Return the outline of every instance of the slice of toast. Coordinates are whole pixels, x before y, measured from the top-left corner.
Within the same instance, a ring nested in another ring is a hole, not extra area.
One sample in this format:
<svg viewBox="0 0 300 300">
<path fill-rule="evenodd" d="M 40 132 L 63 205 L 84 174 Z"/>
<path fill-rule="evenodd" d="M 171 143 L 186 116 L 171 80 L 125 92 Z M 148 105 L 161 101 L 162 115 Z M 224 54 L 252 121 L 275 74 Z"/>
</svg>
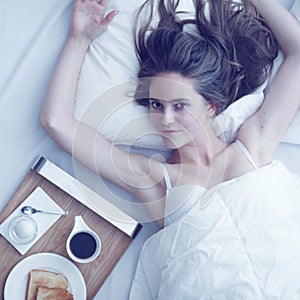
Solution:
<svg viewBox="0 0 300 300">
<path fill-rule="evenodd" d="M 50 288 L 61 288 L 67 290 L 68 286 L 68 282 L 67 278 L 63 275 L 48 271 L 33 269 L 29 274 L 29 275 L 26 292 L 26 300 L 35 300 L 39 286 L 42 286 Z"/>
<path fill-rule="evenodd" d="M 36 300 L 74 300 L 73 295 L 66 290 L 61 288 L 52 288 L 42 287 L 38 287 L 37 296 L 36 295 Z"/>
</svg>

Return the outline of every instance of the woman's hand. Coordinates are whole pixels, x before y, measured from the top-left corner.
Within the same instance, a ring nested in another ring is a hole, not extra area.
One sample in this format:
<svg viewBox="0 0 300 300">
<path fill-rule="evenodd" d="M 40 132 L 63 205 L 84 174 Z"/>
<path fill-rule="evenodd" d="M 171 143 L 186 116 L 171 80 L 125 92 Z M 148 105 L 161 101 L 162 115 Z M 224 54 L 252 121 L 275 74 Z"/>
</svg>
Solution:
<svg viewBox="0 0 300 300">
<path fill-rule="evenodd" d="M 105 16 L 107 5 L 110 0 L 102 0 L 98 1 L 94 0 L 75 0 L 73 10 L 72 21 L 71 36 L 78 38 L 82 38 L 87 40 L 90 42 L 105 31 L 112 20 L 117 15 L 118 11 L 114 10 L 110 12 Z"/>
</svg>

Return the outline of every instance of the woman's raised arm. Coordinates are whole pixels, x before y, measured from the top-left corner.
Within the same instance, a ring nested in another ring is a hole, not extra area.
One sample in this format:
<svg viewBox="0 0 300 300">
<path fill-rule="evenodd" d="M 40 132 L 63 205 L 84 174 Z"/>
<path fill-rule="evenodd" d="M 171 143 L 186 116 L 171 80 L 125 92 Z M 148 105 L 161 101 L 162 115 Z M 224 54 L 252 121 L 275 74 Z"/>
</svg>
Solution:
<svg viewBox="0 0 300 300">
<path fill-rule="evenodd" d="M 88 48 L 93 39 L 105 31 L 107 27 L 117 13 L 117 11 L 113 11 L 104 17 L 106 6 L 108 1 L 102 1 L 102 4 L 98 4 L 97 1 L 87 1 L 75 0 L 73 10 L 71 32 L 58 62 L 50 83 L 44 104 L 41 112 L 40 119 L 42 125 L 53 139 L 63 148 L 68 152 L 72 154 L 72 144 L 77 122 L 74 118 L 74 105 L 77 83 L 85 55 Z"/>
<path fill-rule="evenodd" d="M 300 26 L 297 20 L 282 6 L 275 0 L 248 0 L 255 6 L 274 34 L 284 55 L 284 59 L 282 63 L 270 85 L 263 104 L 257 113 L 247 120 L 241 128 L 238 134 L 238 138 L 244 143 L 252 154 L 257 160 L 258 164 L 263 165 L 271 161 L 274 152 L 281 139 L 300 106 L 300 86 L 299 82 L 300 74 Z"/>
<path fill-rule="evenodd" d="M 115 147 L 100 134 L 88 126 L 78 121 L 74 117 L 74 106 L 77 83 L 80 71 L 83 63 L 84 57 L 91 41 L 105 30 L 117 13 L 117 11 L 113 11 L 104 16 L 108 0 L 101 0 L 101 4 L 93 0 L 75 0 L 72 21 L 72 30 L 61 55 L 51 80 L 44 105 L 41 112 L 40 119 L 42 125 L 55 142 L 79 161 L 95 172 L 137 196 L 144 202 L 148 202 L 162 198 L 164 194 L 162 192 L 163 190 L 158 183 L 163 176 L 159 173 L 152 175 L 152 170 L 161 170 L 152 166 L 159 163 L 145 157 L 135 154 L 128 154 Z M 155 204 L 147 206 L 156 220 L 162 218 L 164 203 L 159 201 Z M 149 197 L 140 197 L 149 194 Z"/>
</svg>

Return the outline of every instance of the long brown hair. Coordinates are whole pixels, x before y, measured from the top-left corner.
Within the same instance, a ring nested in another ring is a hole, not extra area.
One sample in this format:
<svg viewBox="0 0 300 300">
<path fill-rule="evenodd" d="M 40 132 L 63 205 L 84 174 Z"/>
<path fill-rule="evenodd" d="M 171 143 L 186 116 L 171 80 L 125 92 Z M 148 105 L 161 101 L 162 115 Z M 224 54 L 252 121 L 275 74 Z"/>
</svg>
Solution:
<svg viewBox="0 0 300 300">
<path fill-rule="evenodd" d="M 183 12 L 177 11 L 180 0 L 159 0 L 157 8 L 159 16 L 159 22 L 154 28 L 150 27 L 155 12 L 155 0 L 147 0 L 138 12 L 135 29 L 135 46 L 140 65 L 138 74 L 139 82 L 135 95 L 137 103 L 148 106 L 147 93 L 151 77 L 163 72 L 176 72 L 186 77 L 194 79 L 194 89 L 208 101 L 215 104 L 217 114 L 221 112 L 230 104 L 241 97 L 252 92 L 262 84 L 268 77 L 272 67 L 274 58 L 278 55 L 277 43 L 271 31 L 252 5 L 246 0 L 239 2 L 228 0 L 194 0 L 195 12 L 195 18 L 180 18 Z M 205 2 L 209 3 L 209 15 L 205 13 Z M 194 30 L 185 30 L 187 24 L 193 25 Z M 148 13 L 147 17 L 143 14 Z"/>
</svg>

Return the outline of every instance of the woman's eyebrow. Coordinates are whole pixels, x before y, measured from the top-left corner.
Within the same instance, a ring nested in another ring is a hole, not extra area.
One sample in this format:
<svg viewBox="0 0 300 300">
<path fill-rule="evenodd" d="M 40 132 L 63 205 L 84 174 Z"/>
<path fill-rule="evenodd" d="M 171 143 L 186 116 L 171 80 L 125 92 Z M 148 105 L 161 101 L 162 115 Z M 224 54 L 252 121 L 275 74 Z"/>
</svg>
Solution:
<svg viewBox="0 0 300 300">
<path fill-rule="evenodd" d="M 191 101 L 187 98 L 179 98 L 168 100 L 160 99 L 153 97 L 148 97 L 149 100 L 156 101 L 165 101 L 177 103 L 180 102 L 189 102 Z"/>
<path fill-rule="evenodd" d="M 148 100 L 153 101 L 162 101 L 160 99 L 152 97 L 148 97 Z"/>
<path fill-rule="evenodd" d="M 187 98 L 178 98 L 170 101 L 175 102 L 177 103 L 178 102 L 189 102 L 191 101 Z"/>
</svg>

